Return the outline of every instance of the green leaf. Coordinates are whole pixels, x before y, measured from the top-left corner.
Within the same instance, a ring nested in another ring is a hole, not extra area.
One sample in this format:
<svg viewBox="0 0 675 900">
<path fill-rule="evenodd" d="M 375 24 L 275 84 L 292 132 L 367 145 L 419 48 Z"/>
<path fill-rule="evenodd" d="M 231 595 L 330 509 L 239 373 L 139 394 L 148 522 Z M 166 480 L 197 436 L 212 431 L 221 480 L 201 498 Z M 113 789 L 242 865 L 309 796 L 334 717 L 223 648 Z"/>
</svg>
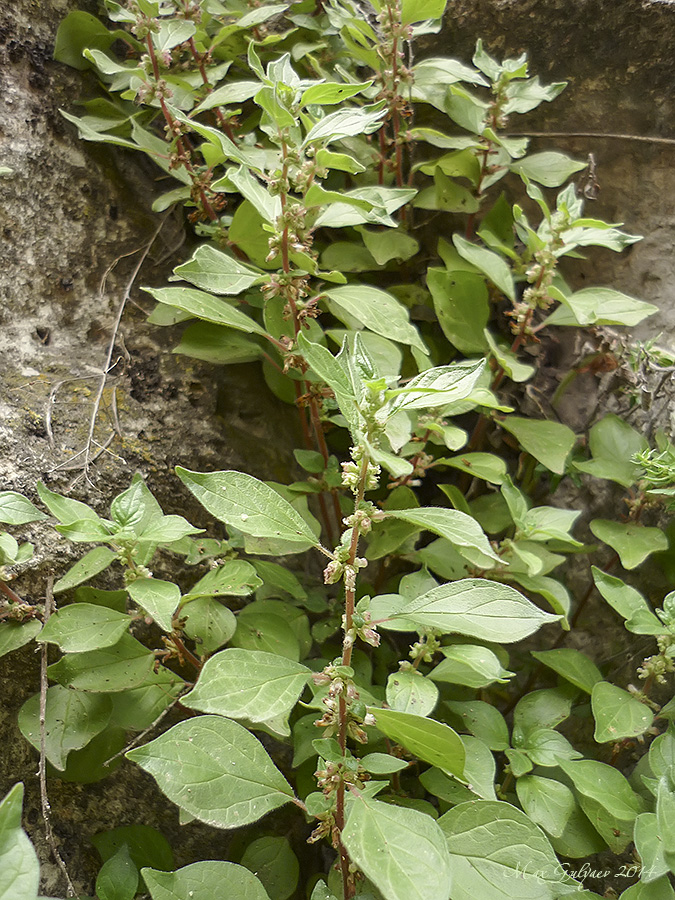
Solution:
<svg viewBox="0 0 675 900">
<path fill-rule="evenodd" d="M 365 245 L 377 264 L 382 266 L 393 260 L 407 261 L 419 251 L 419 242 L 403 232 L 393 231 L 373 231 L 363 228 L 360 232 Z"/>
<path fill-rule="evenodd" d="M 298 550 L 312 546 L 319 546 L 319 542 L 305 521 L 294 508 L 269 486 L 253 477 L 241 472 L 231 471 L 200 473 L 176 467 L 178 476 L 204 507 L 221 521 L 236 528 L 248 535 L 261 538 L 275 538 L 298 544 Z"/>
<path fill-rule="evenodd" d="M 510 586 L 481 579 L 464 579 L 440 586 L 405 604 L 389 618 L 395 622 L 398 618 L 414 623 L 421 629 L 433 628 L 445 633 L 459 633 L 490 642 L 497 633 L 500 642 L 507 643 L 518 641 L 531 634 L 544 624 L 558 621 L 560 617 L 545 613 Z"/>
<path fill-rule="evenodd" d="M 394 230 L 397 223 L 391 216 L 393 212 L 412 200 L 417 192 L 413 189 L 376 186 L 353 189 L 345 193 L 331 192 L 334 202 L 329 203 L 319 214 L 314 224 L 314 228 L 325 227 L 335 228 L 365 224 L 386 226 Z M 328 192 L 317 191 L 318 197 L 325 197 L 328 201 Z M 346 279 L 342 278 L 340 283 L 345 283 Z"/>
<path fill-rule="evenodd" d="M 445 834 L 451 857 L 453 876 L 453 900 L 467 900 L 478 897 L 495 900 L 552 900 L 573 890 L 576 883 L 563 872 L 551 845 L 541 830 L 520 810 L 505 802 L 477 800 L 458 805 L 441 817 L 438 824 Z"/>
<path fill-rule="evenodd" d="M 181 599 L 180 589 L 173 583 L 153 578 L 139 578 L 128 585 L 128 592 L 133 601 L 146 611 L 163 630 L 170 633 L 173 629 L 173 615 L 177 608 Z"/>
<path fill-rule="evenodd" d="M 109 647 L 88 652 L 68 654 L 47 669 L 50 678 L 65 686 L 69 686 L 78 690 L 100 692 L 116 692 L 139 686 L 145 681 L 152 669 L 155 657 L 153 653 L 128 634 L 123 634 L 121 640 Z"/>
<path fill-rule="evenodd" d="M 478 140 L 467 136 L 448 135 L 435 129 L 424 127 L 417 127 L 410 130 L 411 139 L 418 141 L 423 141 L 441 149 L 474 149 L 478 147 Z M 431 69 L 427 63 L 442 62 L 452 62 L 448 60 L 423 60 L 415 66 L 416 76 L 416 82 L 420 72 Z M 414 94 L 416 85 L 413 85 Z M 454 78 L 455 82 L 460 79 Z"/>
<path fill-rule="evenodd" d="M 402 771 L 408 767 L 408 763 L 404 760 L 398 758 L 385 753 L 371 753 L 361 758 L 360 761 L 365 770 L 373 774 L 384 775 L 391 774 Z"/>
<path fill-rule="evenodd" d="M 614 741 L 643 734 L 652 724 L 654 716 L 650 708 L 628 692 L 602 680 L 593 687 L 591 701 L 592 709 L 596 724 L 594 738 L 599 743 Z"/>
<path fill-rule="evenodd" d="M 264 583 L 256 574 L 256 569 L 248 562 L 238 559 L 231 559 L 223 562 L 210 571 L 192 587 L 188 593 L 183 596 L 182 603 L 201 597 L 226 596 L 234 596 L 241 597 L 249 595 Z M 268 565 L 272 564 L 256 563 L 256 567 Z M 291 573 L 281 570 L 290 577 Z"/>
<path fill-rule="evenodd" d="M 62 771 L 66 768 L 66 759 L 69 753 L 85 746 L 106 727 L 111 717 L 112 703 L 109 696 L 74 691 L 60 685 L 55 685 L 48 688 L 46 696 L 45 741 L 45 750 L 47 758 L 54 767 Z M 39 751 L 41 746 L 40 727 L 40 695 L 36 694 L 26 701 L 19 712 L 18 723 L 23 736 Z"/>
<path fill-rule="evenodd" d="M 404 669 L 398 672 L 390 674 L 387 681 L 386 690 L 386 700 L 389 707 L 397 711 L 424 716 L 428 716 L 434 709 L 438 701 L 439 693 L 435 683 L 416 670 Z"/>
<path fill-rule="evenodd" d="M 442 459 L 443 465 L 452 467 L 466 473 L 494 484 L 502 484 L 505 480 L 507 473 L 506 461 L 494 454 L 479 452 L 470 452 L 453 457 L 446 457 Z"/>
<path fill-rule="evenodd" d="M 653 553 L 668 550 L 668 539 L 661 529 L 653 527 L 647 527 L 634 523 L 622 523 L 611 520 L 601 519 L 591 520 L 589 527 L 595 537 L 612 547 L 619 556 L 623 567 L 627 569 L 634 569 Z"/>
<path fill-rule="evenodd" d="M 420 781 L 429 792 L 452 805 L 475 799 L 496 799 L 494 787 L 496 768 L 494 757 L 486 745 L 477 738 L 469 736 L 461 736 L 466 752 L 466 760 L 463 780 L 466 784 L 436 768 L 429 769 L 421 775 Z"/>
<path fill-rule="evenodd" d="M 87 581 L 108 567 L 117 557 L 117 553 L 106 547 L 95 547 L 73 565 L 64 576 L 57 581 L 53 589 L 55 594 L 61 593 Z"/>
<path fill-rule="evenodd" d="M 300 101 L 300 106 L 317 105 L 336 105 L 360 93 L 372 85 L 372 81 L 353 84 L 348 83 L 324 82 L 312 85 L 303 92 Z"/>
<path fill-rule="evenodd" d="M 605 573 L 593 565 L 591 570 L 595 585 L 602 596 L 626 621 L 626 629 L 634 633 L 643 634 L 662 634 L 664 630 L 664 625 L 655 615 L 642 595 L 634 588 L 626 584 L 621 580 Z"/>
<path fill-rule="evenodd" d="M 574 510 L 562 509 L 555 507 L 542 506 L 529 509 L 518 524 L 519 538 L 527 538 L 528 542 L 545 542 L 551 540 L 565 543 L 573 547 L 581 548 L 583 545 L 570 536 L 570 531 L 581 512 Z"/>
<path fill-rule="evenodd" d="M 138 888 L 139 880 L 139 871 L 129 855 L 129 847 L 125 844 L 108 860 L 104 864 L 99 871 L 96 882 L 96 893 L 99 900 L 133 900 Z"/>
<path fill-rule="evenodd" d="M 580 290 L 570 295 L 556 293 L 556 297 L 563 302 L 546 320 L 546 324 L 579 326 L 598 325 L 619 325 L 631 327 L 638 324 L 648 317 L 658 312 L 658 306 L 641 301 L 623 293 L 609 288 L 595 287 Z"/>
<path fill-rule="evenodd" d="M 592 459 L 585 462 L 575 462 L 575 468 L 592 475 L 614 481 L 627 488 L 632 486 L 640 476 L 641 470 L 639 464 L 631 462 L 631 457 L 635 454 L 648 449 L 648 443 L 645 437 L 620 418 L 610 414 L 594 425 L 589 431 L 589 443 Z"/>
<path fill-rule="evenodd" d="M 442 17 L 445 11 L 447 0 L 402 0 L 401 9 L 401 24 L 406 25 L 424 21 L 428 19 L 438 19 Z"/>
<path fill-rule="evenodd" d="M 587 163 L 574 160 L 564 154 L 552 151 L 547 151 L 526 156 L 512 163 L 510 167 L 512 171 L 524 177 L 523 181 L 531 180 L 546 187 L 556 187 L 562 185 L 573 174 L 586 168 Z"/>
<path fill-rule="evenodd" d="M 255 321 L 232 305 L 209 294 L 191 288 L 180 287 L 176 288 L 143 288 L 164 305 L 182 310 L 206 321 L 221 325 L 251 334 L 265 334 L 264 329 Z"/>
<path fill-rule="evenodd" d="M 486 536 L 476 521 L 470 516 L 457 510 L 439 507 L 425 507 L 419 509 L 391 510 L 387 511 L 387 517 L 399 519 L 417 526 L 421 529 L 428 530 L 448 540 L 456 547 L 465 547 L 479 551 L 480 555 L 486 558 L 486 567 L 490 567 L 490 560 L 498 561 L 499 559 L 491 547 Z"/>
<path fill-rule="evenodd" d="M 462 354 L 483 353 L 487 347 L 484 332 L 489 316 L 488 293 L 483 276 L 469 272 L 451 271 L 440 268 L 428 268 L 427 273 L 427 283 L 433 299 L 435 312 L 445 336 Z"/>
<path fill-rule="evenodd" d="M 657 815 L 648 811 L 637 816 L 635 823 L 634 839 L 636 848 L 642 863 L 642 870 L 640 874 L 641 882 L 646 885 L 652 883 L 670 871 L 668 864 L 664 858 L 663 843 L 659 834 Z"/>
<path fill-rule="evenodd" d="M 247 650 L 261 651 L 297 661 L 300 657 L 300 645 L 298 637 L 288 621 L 278 615 L 262 613 L 254 616 L 239 616 L 236 631 L 232 639 L 232 645 Z"/>
<path fill-rule="evenodd" d="M 49 490 L 42 482 L 38 480 L 37 487 L 38 495 L 51 514 L 63 525 L 70 525 L 74 522 L 78 522 L 84 519 L 93 519 L 98 520 L 96 513 L 86 504 L 68 497 L 64 497 Z"/>
<path fill-rule="evenodd" d="M 303 143 L 303 147 L 319 141 L 326 145 L 336 140 L 352 136 L 371 133 L 378 128 L 386 113 L 381 104 L 367 107 L 347 107 L 325 116 L 316 123 L 307 134 Z"/>
<path fill-rule="evenodd" d="M 502 427 L 516 437 L 523 449 L 556 474 L 564 474 L 567 458 L 577 440 L 573 431 L 565 425 L 557 422 L 524 418 L 513 416 L 509 416 L 499 422 Z"/>
<path fill-rule="evenodd" d="M 520 113 L 527 112 L 537 107 L 543 102 L 552 102 L 565 88 L 568 82 L 560 82 L 547 85 L 541 85 L 538 76 L 525 80 L 517 80 L 511 81 L 507 89 L 508 102 L 503 107 L 505 113 L 509 114 L 513 112 Z"/>
<path fill-rule="evenodd" d="M 561 856 L 577 859 L 608 850 L 606 845 L 580 807 L 576 806 L 569 818 L 567 825 L 560 838 L 551 837 L 551 842 L 555 850 Z"/>
<path fill-rule="evenodd" d="M 598 668 L 586 655 L 579 651 L 571 648 L 564 648 L 545 651 L 530 651 L 533 657 L 550 668 L 562 677 L 582 690 L 590 694 L 597 683 L 602 681 L 602 675 Z"/>
<path fill-rule="evenodd" d="M 333 391 L 341 411 L 355 431 L 360 420 L 356 407 L 356 399 L 355 390 L 348 373 L 337 358 L 327 349 L 319 344 L 312 343 L 301 332 L 298 337 L 298 348 L 314 373 L 330 387 Z"/>
<path fill-rule="evenodd" d="M 173 868 L 174 862 L 171 847 L 164 835 L 155 828 L 145 825 L 132 825 L 130 826 L 121 826 L 95 835 L 90 839 L 105 863 L 112 858 L 122 847 L 127 846 L 132 860 L 139 869 L 145 866 L 150 866 L 166 871 Z"/>
<path fill-rule="evenodd" d="M 14 622 L 4 622 L 0 623 L 0 657 L 15 650 L 28 643 L 41 631 L 42 625 L 38 620 L 34 619 L 22 623 Z"/>
<path fill-rule="evenodd" d="M 673 827 L 675 820 L 675 795 L 671 789 L 668 777 L 663 776 L 659 779 L 656 794 L 656 812 L 658 832 L 662 842 L 664 857 L 672 871 L 675 860 L 675 839 Z"/>
<path fill-rule="evenodd" d="M 208 713 L 214 713 L 236 719 L 247 719 L 253 722 L 262 722 L 281 716 L 287 717 L 295 705 L 311 674 L 309 669 L 290 659 L 269 653 L 235 648 L 231 648 L 218 653 L 207 661 L 194 688 L 182 702 L 186 706 Z"/>
<path fill-rule="evenodd" d="M 115 645 L 130 626 L 132 620 L 130 616 L 102 606 L 76 602 L 57 611 L 49 618 L 37 640 L 41 642 L 55 643 L 66 653 L 80 653 L 97 650 Z"/>
<path fill-rule="evenodd" d="M 525 813 L 538 825 L 554 837 L 561 837 L 572 813 L 576 805 L 573 793 L 567 786 L 556 780 L 535 775 L 527 774 L 517 779 L 516 786 L 517 795 Z"/>
<path fill-rule="evenodd" d="M 569 716 L 571 707 L 571 700 L 569 694 L 561 689 L 548 689 L 544 690 L 531 691 L 519 700 L 514 711 L 513 722 L 513 747 L 519 747 L 528 742 L 528 736 L 536 730 L 554 728 Z"/>
<path fill-rule="evenodd" d="M 0 804 L 0 897 L 7 900 L 35 900 L 38 891 L 39 877 L 39 865 L 37 856 L 31 843 L 21 827 L 21 819 L 23 795 L 23 784 L 18 783 L 9 791 Z"/>
<path fill-rule="evenodd" d="M 111 32 L 94 16 L 86 12 L 78 10 L 69 13 L 60 24 L 56 36 L 53 55 L 55 60 L 79 70 L 90 68 L 82 56 L 84 48 L 95 48 L 103 51 L 107 50 L 119 35 L 119 32 Z"/>
<path fill-rule="evenodd" d="M 227 183 L 226 189 L 232 190 L 232 184 L 241 195 L 253 205 L 258 212 L 266 221 L 274 226 L 282 211 L 281 200 L 278 195 L 272 195 L 246 166 L 242 165 L 238 170 L 232 168 L 228 170 L 226 176 L 222 181 Z M 221 182 L 215 182 L 212 189 L 216 191 L 221 190 Z"/>
<path fill-rule="evenodd" d="M 451 404 L 458 404 L 470 397 L 484 373 L 484 360 L 468 360 L 446 366 L 427 369 L 412 379 L 403 387 L 393 389 L 387 392 L 389 403 L 387 409 L 388 417 L 401 410 L 446 407 Z"/>
<path fill-rule="evenodd" d="M 0 491 L 0 522 L 13 525 L 21 525 L 43 520 L 47 519 L 47 516 L 35 507 L 33 503 L 19 493 L 12 491 Z"/>
<path fill-rule="evenodd" d="M 293 798 L 292 790 L 256 738 L 238 723 L 219 716 L 201 716 L 177 725 L 150 743 L 125 754 L 153 776 L 167 797 L 196 818 L 218 828 L 230 828 L 255 822 L 268 812 L 285 804 Z"/>
<path fill-rule="evenodd" d="M 253 841 L 246 849 L 241 859 L 241 864 L 251 871 L 262 883 L 268 893 L 271 900 L 287 900 L 295 891 L 299 879 L 300 871 L 299 862 L 288 841 L 285 837 L 278 837 L 268 836 Z"/>
<path fill-rule="evenodd" d="M 307 592 L 294 573 L 287 568 L 278 564 L 267 561 L 261 561 L 255 560 L 255 569 L 265 585 L 266 589 L 274 588 L 288 594 L 296 600 L 305 600 L 307 597 Z"/>
<path fill-rule="evenodd" d="M 644 810 L 644 802 L 631 788 L 626 778 L 615 767 L 593 760 L 568 760 L 560 759 L 559 765 L 572 781 L 575 789 L 579 795 L 582 808 L 600 834 L 613 850 L 620 852 L 632 839 L 633 824 L 636 816 Z"/>
<path fill-rule="evenodd" d="M 515 288 L 510 268 L 502 258 L 492 251 L 474 244 L 464 238 L 456 232 L 453 236 L 453 242 L 458 252 L 463 259 L 475 266 L 481 271 L 511 300 L 515 301 Z"/>
<path fill-rule="evenodd" d="M 172 544 L 192 534 L 201 534 L 204 529 L 196 528 L 181 516 L 163 516 L 158 519 L 154 519 L 138 536 L 139 541 L 146 541 L 152 544 Z"/>
<path fill-rule="evenodd" d="M 111 724 L 118 726 L 126 731 L 143 731 L 153 723 L 163 711 L 185 688 L 185 681 L 169 669 L 161 666 L 156 673 L 152 669 L 140 685 L 112 695 L 113 709 Z"/>
<path fill-rule="evenodd" d="M 575 750 L 566 738 L 554 729 L 544 728 L 538 728 L 531 731 L 527 734 L 526 739 L 522 744 L 518 744 L 516 738 L 516 730 L 514 726 L 514 745 L 527 755 L 534 765 L 544 767 L 556 767 L 562 759 L 578 759 L 583 755 Z"/>
<path fill-rule="evenodd" d="M 269 896 L 259 880 L 245 867 L 229 862 L 217 860 L 208 860 L 194 863 L 172 872 L 165 872 L 143 867 L 141 872 L 153 900 L 222 900 L 224 886 L 230 895 L 240 900 L 270 900 Z"/>
<path fill-rule="evenodd" d="M 366 170 L 362 164 L 351 156 L 343 153 L 338 153 L 322 148 L 317 151 L 315 157 L 318 168 L 326 168 L 349 172 L 351 174 L 360 174 Z"/>
<path fill-rule="evenodd" d="M 323 292 L 329 299 L 339 319 L 341 313 L 354 318 L 362 325 L 374 332 L 395 341 L 413 346 L 425 353 L 426 349 L 415 327 L 410 324 L 407 310 L 394 296 L 382 290 L 367 286 L 351 285 L 329 289 Z"/>
<path fill-rule="evenodd" d="M 468 731 L 479 739 L 492 750 L 505 750 L 509 745 L 509 732 L 504 718 L 496 708 L 487 702 L 476 700 L 471 701 L 450 701 L 445 704 L 452 714 L 450 722 L 457 729 L 461 731 Z"/>
<path fill-rule="evenodd" d="M 496 342 L 488 330 L 484 329 L 484 338 L 494 358 L 501 367 L 512 380 L 517 383 L 521 383 L 529 379 L 536 371 L 535 367 L 524 363 L 520 362 L 515 354 L 509 348 L 502 344 Z"/>
<path fill-rule="evenodd" d="M 55 525 L 56 531 L 63 535 L 73 542 L 83 542 L 88 543 L 93 542 L 106 541 L 110 540 L 112 533 L 117 529 L 113 522 L 106 522 L 101 519 L 94 519 L 89 518 L 66 525 Z"/>
<path fill-rule="evenodd" d="M 393 710 L 372 708 L 368 710 L 376 716 L 376 727 L 387 737 L 405 747 L 408 751 L 424 761 L 458 777 L 463 778 L 465 759 L 465 750 L 459 735 L 447 725 L 419 715 Z"/>
<path fill-rule="evenodd" d="M 445 659 L 432 669 L 429 676 L 432 680 L 476 688 L 485 687 L 496 682 L 505 683 L 515 674 L 504 669 L 497 655 L 489 649 L 481 645 L 463 644 L 458 644 L 443 647 L 442 651 Z"/>
<path fill-rule="evenodd" d="M 418 208 L 456 213 L 470 214 L 478 211 L 480 203 L 477 197 L 465 187 L 443 172 L 442 164 L 433 169 L 434 185 L 421 191 L 415 199 L 413 205 Z M 423 171 L 428 170 L 425 165 Z"/>
<path fill-rule="evenodd" d="M 110 514 L 115 523 L 122 528 L 126 527 L 134 529 L 147 518 L 147 500 L 144 494 L 144 483 L 140 480 L 136 480 L 131 486 L 113 499 L 110 508 Z"/>
<path fill-rule="evenodd" d="M 173 353 L 180 354 L 218 365 L 231 365 L 254 361 L 260 357 L 262 352 L 258 344 L 226 327 L 220 327 L 204 322 L 197 322 L 188 326 L 184 332 L 178 345 L 174 348 Z"/>
<path fill-rule="evenodd" d="M 187 618 L 183 629 L 187 636 L 194 640 L 198 645 L 197 649 L 200 654 L 206 654 L 214 652 L 230 640 L 233 636 L 237 628 L 237 621 L 231 610 L 214 598 L 208 597 L 203 597 L 191 601 L 181 608 L 181 617 Z"/>
<path fill-rule="evenodd" d="M 237 295 L 261 280 L 262 274 L 208 244 L 201 244 L 189 261 L 175 268 L 172 280 L 183 279 L 206 291 L 226 295 Z M 163 302 L 168 302 L 161 297 L 155 297 Z"/>
<path fill-rule="evenodd" d="M 349 856 L 387 900 L 448 900 L 451 888 L 451 876 L 450 861 L 442 833 L 433 818 L 415 810 L 394 806 L 357 794 L 351 803 L 342 839 Z"/>
</svg>

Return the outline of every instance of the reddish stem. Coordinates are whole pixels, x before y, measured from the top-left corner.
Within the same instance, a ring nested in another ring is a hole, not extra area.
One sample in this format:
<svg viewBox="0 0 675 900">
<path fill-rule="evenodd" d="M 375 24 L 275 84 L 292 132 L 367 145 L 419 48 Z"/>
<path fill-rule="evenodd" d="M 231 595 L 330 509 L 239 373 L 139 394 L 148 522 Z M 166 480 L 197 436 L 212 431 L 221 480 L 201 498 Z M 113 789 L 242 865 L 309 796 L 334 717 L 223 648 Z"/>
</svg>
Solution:
<svg viewBox="0 0 675 900">
<path fill-rule="evenodd" d="M 184 165 L 194 184 L 197 184 L 197 176 L 189 158 L 190 152 L 181 137 L 177 136 L 176 145 Z M 146 41 L 156 83 L 161 82 L 161 74 L 151 35 L 148 34 Z M 163 97 L 158 96 L 160 106 L 168 127 L 170 136 L 177 134 L 177 126 L 176 121 L 170 112 Z M 212 221 L 217 221 L 218 217 L 211 204 L 202 186 L 198 186 L 199 193 L 204 210 Z"/>
<path fill-rule="evenodd" d="M 5 581 L 0 580 L 0 592 L 4 593 L 7 597 L 15 603 L 23 604 L 23 601 L 19 595 L 14 592 Z"/>
</svg>

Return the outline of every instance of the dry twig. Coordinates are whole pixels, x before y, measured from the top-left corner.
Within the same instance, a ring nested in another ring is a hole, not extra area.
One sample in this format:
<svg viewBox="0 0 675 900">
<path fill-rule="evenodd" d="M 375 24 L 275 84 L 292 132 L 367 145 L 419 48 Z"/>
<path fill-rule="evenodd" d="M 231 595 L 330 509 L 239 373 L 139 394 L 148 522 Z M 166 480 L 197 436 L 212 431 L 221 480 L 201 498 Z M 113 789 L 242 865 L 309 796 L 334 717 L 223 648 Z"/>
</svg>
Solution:
<svg viewBox="0 0 675 900">
<path fill-rule="evenodd" d="M 183 688 L 174 699 L 147 728 L 130 741 L 123 749 L 111 757 L 104 761 L 103 765 L 107 767 L 115 760 L 122 756 L 139 744 L 154 730 L 179 701 L 180 699 L 191 687 L 191 685 Z"/>
<path fill-rule="evenodd" d="M 65 863 L 56 844 L 51 822 L 51 809 L 47 792 L 46 775 L 46 708 L 48 681 L 47 671 L 48 661 L 48 646 L 46 642 L 41 645 L 39 716 L 40 738 L 40 756 L 38 773 L 39 779 L 42 815 L 45 826 L 46 838 L 54 859 L 61 870 L 66 881 L 68 897 L 75 897 L 77 893 L 72 881 Z M 54 576 L 50 573 L 47 579 L 44 618 L 45 625 L 53 611 L 54 603 L 53 592 Z"/>
</svg>

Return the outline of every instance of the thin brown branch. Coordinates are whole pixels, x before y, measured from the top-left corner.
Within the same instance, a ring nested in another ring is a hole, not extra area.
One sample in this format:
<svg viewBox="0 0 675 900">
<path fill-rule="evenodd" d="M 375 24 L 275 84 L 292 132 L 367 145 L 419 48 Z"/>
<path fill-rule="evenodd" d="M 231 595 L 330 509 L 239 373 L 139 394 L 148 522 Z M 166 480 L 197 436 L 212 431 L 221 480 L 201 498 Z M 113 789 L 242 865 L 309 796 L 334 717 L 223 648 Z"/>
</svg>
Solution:
<svg viewBox="0 0 675 900">
<path fill-rule="evenodd" d="M 46 780 L 46 709 L 48 682 L 47 670 L 48 662 L 48 644 L 43 642 L 40 651 L 40 687 L 39 710 L 40 745 L 40 756 L 38 773 L 40 789 L 41 806 L 47 841 L 51 852 L 66 881 L 68 897 L 76 897 L 77 893 L 65 863 L 56 844 L 51 822 L 51 809 L 48 796 Z M 54 577 L 51 572 L 47 578 L 44 618 L 45 625 L 54 609 L 53 587 Z"/>
<path fill-rule="evenodd" d="M 5 581 L 0 580 L 0 592 L 4 593 L 10 600 L 16 603 L 22 604 L 23 602 L 20 596 L 13 591 Z"/>
<path fill-rule="evenodd" d="M 83 474 L 87 478 L 89 467 L 92 461 L 91 450 L 94 443 L 94 433 L 103 395 L 107 382 L 107 378 L 110 371 L 115 346 L 122 318 L 131 290 L 142 267 L 155 241 L 159 235 L 168 217 L 164 216 L 149 241 L 145 246 L 137 263 L 126 285 L 117 311 L 99 384 L 90 421 L 88 435 L 84 451 Z"/>
<path fill-rule="evenodd" d="M 647 136 L 618 133 L 590 132 L 516 132 L 505 135 L 509 137 L 549 137 L 558 139 L 563 138 L 583 138 L 604 139 L 625 140 L 656 144 L 675 145 L 675 138 L 669 138 L 653 136 Z"/>
<path fill-rule="evenodd" d="M 114 761 L 123 756 L 129 751 L 144 741 L 147 736 L 155 730 L 155 729 L 179 701 L 182 696 L 191 689 L 191 685 L 186 685 L 177 695 L 173 700 L 145 730 L 140 733 L 134 738 L 120 751 L 104 761 L 103 765 L 107 767 Z"/>
</svg>

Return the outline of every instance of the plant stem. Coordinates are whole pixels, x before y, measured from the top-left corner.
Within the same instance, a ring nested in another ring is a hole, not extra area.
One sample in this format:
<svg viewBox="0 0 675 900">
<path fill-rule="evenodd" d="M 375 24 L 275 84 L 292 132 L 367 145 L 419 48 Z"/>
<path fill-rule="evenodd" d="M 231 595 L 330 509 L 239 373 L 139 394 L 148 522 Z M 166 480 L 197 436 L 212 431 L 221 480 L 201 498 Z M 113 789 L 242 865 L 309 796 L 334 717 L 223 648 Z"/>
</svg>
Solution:
<svg viewBox="0 0 675 900">
<path fill-rule="evenodd" d="M 342 661 L 342 666 L 350 666 L 352 657 L 353 640 L 352 632 L 356 590 L 354 582 L 345 585 L 345 612 L 343 629 L 344 633 Z M 340 838 L 338 845 L 343 886 L 343 893 L 345 900 L 351 900 L 355 893 L 355 887 L 349 871 L 350 860 Z M 344 758 L 347 750 L 347 732 L 348 718 L 347 703 L 342 693 L 338 700 L 338 710 L 339 720 L 338 741 Z M 344 815 L 345 783 L 344 779 L 341 775 L 336 794 L 335 825 L 341 836 L 345 823 Z M 365 488 L 368 476 L 369 458 L 365 454 L 362 460 L 359 480 L 355 498 L 354 511 L 358 510 L 365 494 Z M 360 535 L 358 526 L 353 524 L 349 550 L 348 565 L 353 567 L 356 560 Z"/>
<path fill-rule="evenodd" d="M 0 592 L 4 593 L 12 602 L 22 604 L 23 602 L 20 596 L 13 591 L 5 581 L 0 580 Z"/>
<path fill-rule="evenodd" d="M 213 222 L 218 221 L 218 217 L 207 197 L 203 186 L 198 185 L 196 173 L 190 159 L 190 151 L 180 134 L 176 121 L 166 105 L 164 98 L 160 93 L 158 98 L 162 112 L 167 124 L 170 138 L 176 135 L 176 144 L 181 160 L 199 193 L 203 208 L 206 213 Z M 156 84 L 161 81 L 161 74 L 151 35 L 147 35 L 146 42 Z"/>
<path fill-rule="evenodd" d="M 205 58 L 204 54 L 199 54 L 192 36 L 188 42 L 191 51 L 194 59 L 199 69 L 203 82 L 208 94 L 212 93 L 213 88 L 208 78 L 205 68 Z M 229 123 L 219 107 L 215 107 L 214 111 L 219 125 L 232 142 L 237 143 L 236 138 Z"/>
</svg>

